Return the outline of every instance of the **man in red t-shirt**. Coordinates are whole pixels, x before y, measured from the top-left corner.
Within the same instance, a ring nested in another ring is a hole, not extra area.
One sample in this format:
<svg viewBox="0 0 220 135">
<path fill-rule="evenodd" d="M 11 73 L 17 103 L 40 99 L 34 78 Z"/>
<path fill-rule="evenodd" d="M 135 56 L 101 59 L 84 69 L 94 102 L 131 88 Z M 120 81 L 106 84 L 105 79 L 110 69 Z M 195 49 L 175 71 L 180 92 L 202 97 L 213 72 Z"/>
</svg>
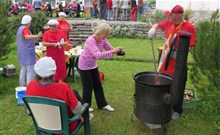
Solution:
<svg viewBox="0 0 220 135">
<path fill-rule="evenodd" d="M 169 19 L 158 23 L 153 25 L 151 29 L 149 30 L 148 35 L 149 39 L 152 39 L 155 35 L 158 28 L 165 32 L 166 34 L 166 42 L 165 42 L 158 68 L 158 72 L 160 72 L 168 74 L 172 76 L 173 76 L 175 63 L 176 59 L 176 54 L 178 47 L 178 41 L 179 35 L 184 35 L 180 32 L 186 32 L 190 33 L 190 35 L 186 35 L 190 37 L 190 47 L 189 49 L 194 46 L 195 46 L 195 35 L 196 37 L 195 29 L 192 24 L 185 20 L 184 19 L 183 14 L 184 10 L 182 6 L 178 5 L 175 5 L 172 10 L 164 12 L 164 14 L 169 15 Z M 184 93 L 186 81 L 187 79 L 187 69 L 186 71 L 185 78 L 182 87 L 180 91 L 181 95 L 181 97 L 179 97 L 179 101 L 177 103 L 173 108 L 174 112 L 172 116 L 172 119 L 176 119 L 180 117 L 183 111 L 182 106 Z M 170 59 L 169 62 L 168 66 L 165 67 L 165 62 L 167 58 L 167 53 L 168 55 L 170 49 L 171 53 L 172 54 Z M 173 48 L 170 48 L 173 37 L 177 38 L 176 42 L 174 42 L 174 44 Z"/>
<path fill-rule="evenodd" d="M 67 105 L 68 116 L 71 117 L 75 114 L 79 114 L 80 113 L 82 109 L 82 105 L 81 102 L 79 102 L 77 98 L 79 96 L 74 94 L 76 92 L 73 92 L 69 85 L 63 82 L 55 83 L 53 83 L 53 76 L 55 73 L 56 69 L 56 65 L 54 60 L 50 57 L 44 57 L 39 60 L 38 60 L 34 66 L 34 69 L 37 75 L 36 76 L 36 80 L 31 81 L 27 87 L 26 96 L 39 96 L 57 99 L 65 101 L 65 102 Z M 71 124 L 70 122 L 69 128 L 71 132 L 74 130 L 77 125 L 77 122 L 72 122 Z"/>
</svg>

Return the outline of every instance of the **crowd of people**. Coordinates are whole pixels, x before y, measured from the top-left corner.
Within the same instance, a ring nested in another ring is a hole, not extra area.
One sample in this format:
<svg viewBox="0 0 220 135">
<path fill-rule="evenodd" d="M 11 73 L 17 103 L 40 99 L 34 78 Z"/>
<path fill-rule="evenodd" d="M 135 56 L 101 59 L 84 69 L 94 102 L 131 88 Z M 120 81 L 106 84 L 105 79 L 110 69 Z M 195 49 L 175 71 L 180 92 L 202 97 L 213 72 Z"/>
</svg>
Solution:
<svg viewBox="0 0 220 135">
<path fill-rule="evenodd" d="M 80 13 L 83 12 L 84 12 L 84 5 L 82 3 L 75 0 L 71 2 L 67 2 L 64 6 L 63 2 L 60 2 L 56 3 L 55 7 L 52 7 L 52 6 L 49 2 L 43 3 L 42 0 L 34 0 L 32 6 L 29 2 L 25 2 L 25 0 L 21 1 L 23 2 L 14 2 L 9 10 L 8 15 L 9 16 L 13 15 L 17 15 L 18 13 L 22 11 L 26 11 L 31 12 L 40 10 L 45 12 L 48 16 L 48 17 L 52 17 L 53 13 L 57 14 L 56 15 L 57 18 L 59 13 L 60 12 L 64 12 L 70 17 L 80 17 Z"/>
<path fill-rule="evenodd" d="M 118 20 L 129 21 L 127 20 L 136 21 L 141 16 L 143 9 L 143 0 L 90 0 L 89 2 L 90 14 L 92 18 L 97 18 L 107 20 Z M 21 1 L 23 2 L 14 2 L 11 7 L 8 13 L 9 16 L 13 14 L 13 15 L 17 15 L 20 11 L 26 11 L 30 12 L 40 10 L 45 11 L 45 12 L 49 17 L 53 17 L 53 13 L 57 15 L 55 16 L 58 17 L 58 13 L 61 12 L 65 12 L 68 17 L 79 17 L 83 14 L 85 13 L 85 5 L 83 5 L 82 1 L 78 2 L 77 0 L 73 0 L 72 2 L 68 2 L 64 4 L 65 3 L 61 2 L 56 3 L 55 7 L 52 7 L 50 3 L 49 2 L 43 3 L 42 0 L 34 0 L 32 6 L 29 2 L 25 2 L 25 0 Z"/>
<path fill-rule="evenodd" d="M 93 18 L 97 18 L 101 19 L 110 20 L 112 15 L 112 20 L 117 21 L 115 20 L 119 20 L 119 11 L 123 12 L 122 13 L 120 17 L 122 18 L 120 20 L 126 21 L 130 20 L 133 21 L 137 21 L 137 18 L 141 18 L 140 17 L 143 11 L 143 0 L 90 0 L 89 6 L 90 4 L 90 9 L 91 17 Z"/>
<path fill-rule="evenodd" d="M 69 85 L 63 82 L 66 77 L 66 66 L 64 48 L 69 42 L 69 33 L 70 29 L 68 22 L 64 20 L 67 15 L 65 11 L 58 13 L 59 19 L 57 20 L 49 20 L 45 29 L 47 29 L 44 33 L 40 32 L 36 35 L 32 35 L 31 30 L 27 29 L 31 26 L 32 17 L 28 15 L 23 16 L 20 27 L 17 32 L 17 39 L 18 61 L 21 66 L 20 77 L 20 86 L 28 86 L 27 95 L 38 95 L 63 100 L 71 104 L 69 109 L 71 109 L 74 115 L 81 105 L 76 98 Z M 120 52 L 125 48 L 121 47 L 117 47 L 113 48 L 106 38 L 110 35 L 110 27 L 106 22 L 102 22 L 95 27 L 92 35 L 88 37 L 86 41 L 85 40 L 84 50 L 80 56 L 78 65 L 79 67 L 79 71 L 82 82 L 82 98 L 83 102 L 89 103 L 90 111 L 94 111 L 91 104 L 93 89 L 94 92 L 98 109 L 103 109 L 111 112 L 115 110 L 107 103 L 100 79 L 97 61 L 99 59 L 107 59 Z M 184 11 L 182 6 L 177 5 L 171 10 L 164 13 L 169 16 L 170 19 L 154 24 L 148 33 L 149 39 L 152 39 L 155 35 L 158 28 L 166 32 L 166 48 L 173 52 L 172 54 L 178 50 L 178 42 L 175 42 L 173 48 L 170 48 L 171 44 L 171 40 L 174 35 L 180 36 L 180 31 L 186 31 L 190 33 L 190 47 L 195 46 L 195 30 L 194 26 L 184 19 L 183 15 Z M 179 100 L 173 109 L 173 119 L 179 118 L 183 112 L 182 106 L 186 80 L 187 78 L 187 69 L 182 83 L 181 94 Z M 36 62 L 34 44 L 34 40 L 41 37 L 43 38 L 42 44 L 46 47 L 46 57 Z M 173 76 L 174 68 L 176 58 L 173 54 L 167 69 L 164 68 L 165 61 L 158 71 Z M 100 0 L 100 10 L 102 19 L 109 19 L 109 15 L 105 16 L 105 11 L 108 6 L 109 2 L 114 2 L 114 0 L 108 0 L 106 4 L 104 0 Z M 131 0 L 131 10 L 130 14 L 131 20 L 136 20 L 135 14 L 139 8 L 135 1 Z M 121 0 L 124 13 L 125 16 L 127 12 L 128 1 Z M 92 9 L 92 15 L 96 14 L 96 10 L 94 6 Z M 36 8 L 39 10 L 40 3 L 34 3 Z M 96 0 L 92 0 L 93 6 L 98 5 Z M 113 7 L 113 14 L 118 8 Z M 166 55 L 162 55 L 164 60 L 167 58 Z M 114 17 L 118 16 L 115 12 Z M 60 12 L 63 8 L 59 8 Z M 35 77 L 36 73 L 36 81 L 34 81 Z"/>
</svg>

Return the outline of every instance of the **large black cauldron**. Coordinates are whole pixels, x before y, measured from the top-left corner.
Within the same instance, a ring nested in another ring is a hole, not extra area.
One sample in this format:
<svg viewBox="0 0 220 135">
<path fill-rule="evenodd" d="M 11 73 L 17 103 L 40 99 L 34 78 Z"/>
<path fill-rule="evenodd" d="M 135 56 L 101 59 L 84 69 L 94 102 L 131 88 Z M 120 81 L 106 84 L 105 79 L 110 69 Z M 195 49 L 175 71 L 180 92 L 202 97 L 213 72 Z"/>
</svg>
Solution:
<svg viewBox="0 0 220 135">
<path fill-rule="evenodd" d="M 158 85 L 154 84 L 155 76 L 155 72 L 139 72 L 141 73 L 137 73 L 134 77 L 135 83 L 135 96 L 134 94 L 135 102 L 135 107 L 134 109 L 136 117 L 141 120 L 148 123 L 155 124 L 162 124 L 166 123 L 170 121 L 172 116 L 172 106 L 170 102 L 171 101 L 170 92 L 172 80 L 172 77 L 166 74 L 160 73 L 158 73 L 158 77 L 160 80 L 160 85 Z"/>
</svg>

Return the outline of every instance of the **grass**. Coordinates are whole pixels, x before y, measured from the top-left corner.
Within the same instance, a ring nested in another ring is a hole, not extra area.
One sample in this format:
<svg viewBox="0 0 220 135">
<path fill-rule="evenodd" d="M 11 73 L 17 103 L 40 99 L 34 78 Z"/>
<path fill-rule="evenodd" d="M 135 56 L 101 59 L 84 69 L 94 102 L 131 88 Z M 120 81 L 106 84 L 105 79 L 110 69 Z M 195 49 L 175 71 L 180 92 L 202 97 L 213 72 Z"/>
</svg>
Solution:
<svg viewBox="0 0 220 135">
<path fill-rule="evenodd" d="M 154 130 L 150 130 L 139 120 L 134 116 L 132 117 L 134 101 L 133 96 L 135 90 L 134 86 L 135 84 L 132 75 L 144 71 L 153 71 L 153 62 L 140 62 L 109 60 L 98 60 L 99 70 L 105 72 L 105 78 L 103 86 L 108 103 L 115 108 L 115 112 L 109 112 L 101 110 L 98 110 L 93 95 L 92 106 L 95 110 L 94 113 L 94 117 L 91 121 L 91 131 L 93 135 L 140 135 L 163 134 L 163 129 Z M 13 44 L 11 54 L 10 52 L 8 60 L 0 62 L 0 67 L 7 64 L 15 64 L 17 68 L 17 75 L 11 79 L 0 75 L 1 89 L 0 94 L 0 135 L 31 135 L 36 133 L 31 118 L 27 114 L 24 106 L 21 107 L 17 105 L 15 97 L 15 92 L 14 88 L 18 85 L 19 66 L 17 61 L 17 57 L 15 44 Z M 186 109 L 181 119 L 176 121 L 169 122 L 167 132 L 168 135 L 218 135 L 213 128 L 215 124 L 206 117 L 203 117 L 201 113 L 199 113 L 195 110 Z M 125 46 L 126 54 L 125 58 L 144 58 L 152 60 L 152 53 L 150 43 L 149 41 L 142 39 L 113 38 L 112 38 L 108 41 L 114 46 Z M 74 88 L 78 89 L 80 94 L 82 92 L 82 88 L 80 78 L 77 78 L 77 83 L 74 85 L 72 77 L 67 77 L 66 82 Z M 163 40 L 154 40 L 155 48 L 163 43 Z M 187 87 L 193 87 L 189 80 L 187 83 Z M 83 130 L 80 134 L 84 134 Z"/>
</svg>

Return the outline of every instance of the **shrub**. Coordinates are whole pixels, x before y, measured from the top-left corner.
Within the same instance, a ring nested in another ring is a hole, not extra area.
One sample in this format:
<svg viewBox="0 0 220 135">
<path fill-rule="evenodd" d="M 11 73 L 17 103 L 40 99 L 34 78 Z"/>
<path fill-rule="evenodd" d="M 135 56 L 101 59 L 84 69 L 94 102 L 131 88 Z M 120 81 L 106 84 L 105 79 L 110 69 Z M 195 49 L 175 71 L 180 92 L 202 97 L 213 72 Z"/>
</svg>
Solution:
<svg viewBox="0 0 220 135">
<path fill-rule="evenodd" d="M 1 17 L 0 24 L 0 59 L 6 59 L 7 57 L 7 55 L 10 51 L 10 45 L 13 41 L 14 43 L 15 38 L 14 37 L 14 33 L 9 30 L 8 31 L 9 27 L 7 24 L 9 23 L 7 14 L 10 6 L 11 4 L 11 2 L 9 1 L 5 1 L 1 0 L 0 3 L 0 19 Z"/>
<path fill-rule="evenodd" d="M 193 48 L 192 53 L 193 57 L 195 61 L 191 69 L 191 73 L 190 77 L 194 86 L 195 86 L 197 90 L 201 91 L 201 99 L 202 97 L 200 111 L 203 113 L 207 114 L 208 116 L 212 115 L 213 120 L 216 124 L 216 125 L 220 130 L 220 117 L 216 117 L 219 115 L 220 107 L 220 98 L 219 100 L 220 94 L 220 43 L 219 45 L 220 37 L 220 27 L 219 14 L 219 10 L 215 11 L 217 12 L 214 12 L 210 20 L 210 21 L 199 22 L 197 26 L 197 33 L 196 42 L 197 46 Z"/>
<path fill-rule="evenodd" d="M 148 23 L 154 24 L 162 21 L 168 19 L 168 17 L 166 14 L 165 16 L 162 10 L 156 10 L 151 16 L 149 20 L 150 22 Z"/>
<path fill-rule="evenodd" d="M 126 37 L 135 38 L 136 36 L 134 29 L 135 28 L 131 26 L 121 25 L 113 25 L 111 28 L 111 35 L 114 37 Z"/>
<path fill-rule="evenodd" d="M 11 22 L 10 20 L 10 25 L 11 29 L 15 34 L 18 28 L 21 24 L 22 17 L 25 15 L 30 15 L 32 18 L 32 20 L 30 28 L 29 28 L 32 33 L 32 34 L 36 34 L 40 31 L 43 31 L 44 30 L 43 27 L 48 21 L 48 20 L 44 12 L 42 11 L 38 11 L 34 12 L 21 12 L 16 16 L 12 17 Z"/>
<path fill-rule="evenodd" d="M 192 10 L 185 10 L 184 13 L 184 19 L 188 21 L 188 19 L 189 21 L 192 16 Z"/>
</svg>

